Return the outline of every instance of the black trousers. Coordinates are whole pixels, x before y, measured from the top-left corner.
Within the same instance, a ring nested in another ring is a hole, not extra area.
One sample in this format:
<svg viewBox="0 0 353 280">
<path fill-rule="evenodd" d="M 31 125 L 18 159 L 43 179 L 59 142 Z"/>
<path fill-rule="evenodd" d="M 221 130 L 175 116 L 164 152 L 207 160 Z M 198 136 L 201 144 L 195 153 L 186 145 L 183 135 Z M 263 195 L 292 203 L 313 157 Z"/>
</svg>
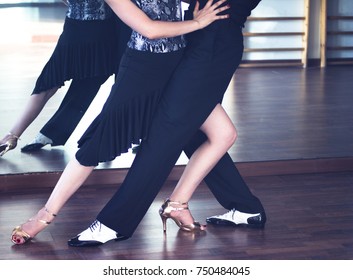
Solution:
<svg viewBox="0 0 353 280">
<path fill-rule="evenodd" d="M 204 29 L 193 33 L 188 38 L 188 46 L 185 54 L 165 92 L 152 122 L 147 139 L 143 141 L 136 157 L 123 183 L 111 199 L 97 216 L 98 220 L 107 226 L 126 236 L 131 236 L 142 219 L 170 173 L 183 149 L 189 157 L 205 139 L 205 135 L 199 131 L 200 127 L 218 103 L 221 103 L 223 96 L 232 77 L 241 60 L 243 49 L 243 40 L 241 28 L 229 19 L 216 22 Z M 254 213 L 265 211 L 259 199 L 253 195 L 239 173 L 229 155 L 227 153 L 206 177 L 205 181 L 221 205 L 228 209 L 235 208 L 243 212 Z"/>
<path fill-rule="evenodd" d="M 53 142 L 52 146 L 64 145 L 75 129 L 90 105 L 102 85 L 108 78 L 108 76 L 99 76 L 97 77 L 92 77 L 84 79 L 73 79 L 67 92 L 58 109 L 40 131 L 41 133 L 50 138 Z"/>
</svg>

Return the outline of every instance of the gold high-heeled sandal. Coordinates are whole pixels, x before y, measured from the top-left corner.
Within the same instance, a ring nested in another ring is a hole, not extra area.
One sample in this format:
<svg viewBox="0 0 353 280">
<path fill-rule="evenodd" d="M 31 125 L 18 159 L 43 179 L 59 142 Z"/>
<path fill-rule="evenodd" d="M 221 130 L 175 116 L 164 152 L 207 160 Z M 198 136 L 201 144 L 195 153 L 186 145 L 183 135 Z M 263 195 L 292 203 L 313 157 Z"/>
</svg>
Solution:
<svg viewBox="0 0 353 280">
<path fill-rule="evenodd" d="M 27 242 L 34 237 L 29 234 L 22 229 L 22 226 L 16 226 L 12 232 L 11 236 L 11 240 L 14 244 L 19 245 L 21 245 Z M 52 223 L 45 220 L 39 219 L 29 219 L 28 222 L 32 221 L 36 221 L 41 223 L 45 225 L 50 225 L 48 224 Z M 54 217 L 58 216 L 57 215 L 52 213 L 46 208 L 44 206 L 44 211 L 48 213 Z"/>
<path fill-rule="evenodd" d="M 162 220 L 163 226 L 163 231 L 166 232 L 166 225 L 168 218 L 172 219 L 181 230 L 191 232 L 203 231 L 202 227 L 200 223 L 195 221 L 191 224 L 184 224 L 176 217 L 174 217 L 170 214 L 174 211 L 190 211 L 188 207 L 188 203 L 184 203 L 173 201 L 169 201 L 171 200 L 167 199 L 160 208 L 159 213 Z"/>
<path fill-rule="evenodd" d="M 17 146 L 17 142 L 20 138 L 12 133 L 10 132 L 6 135 L 8 135 L 10 136 L 8 140 L 3 144 L 0 145 L 0 156 L 2 156 L 7 152 L 13 149 Z"/>
</svg>

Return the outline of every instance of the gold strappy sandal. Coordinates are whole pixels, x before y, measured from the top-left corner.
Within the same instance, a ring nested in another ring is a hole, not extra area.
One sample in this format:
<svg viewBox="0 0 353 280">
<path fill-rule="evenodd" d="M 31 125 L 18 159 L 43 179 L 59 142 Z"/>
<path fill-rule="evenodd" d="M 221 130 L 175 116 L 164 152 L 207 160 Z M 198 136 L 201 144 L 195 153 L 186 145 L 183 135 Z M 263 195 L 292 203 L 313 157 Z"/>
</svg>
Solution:
<svg viewBox="0 0 353 280">
<path fill-rule="evenodd" d="M 173 220 L 180 229 L 184 231 L 193 232 L 204 231 L 204 230 L 199 222 L 195 222 L 195 221 L 191 224 L 184 224 L 176 217 L 174 217 L 170 214 L 174 211 L 190 211 L 188 207 L 188 203 L 184 203 L 173 201 L 169 201 L 171 200 L 167 199 L 160 208 L 159 213 L 162 220 L 163 226 L 163 231 L 166 232 L 166 223 L 169 218 Z"/>
<path fill-rule="evenodd" d="M 22 229 L 22 226 L 18 226 L 13 229 L 11 236 L 11 240 L 14 244 L 18 245 L 21 245 L 27 242 L 34 237 L 29 234 Z M 32 221 L 36 221 L 41 223 L 45 225 L 50 225 L 48 224 L 52 223 L 45 220 L 39 219 L 29 219 L 28 222 Z M 54 217 L 58 216 L 57 215 L 52 213 L 46 208 L 44 208 L 45 211 Z"/>
<path fill-rule="evenodd" d="M 12 133 L 10 132 L 6 135 L 10 136 L 8 140 L 3 144 L 0 144 L 0 156 L 2 156 L 7 152 L 13 149 L 17 146 L 17 142 L 20 138 Z"/>
</svg>

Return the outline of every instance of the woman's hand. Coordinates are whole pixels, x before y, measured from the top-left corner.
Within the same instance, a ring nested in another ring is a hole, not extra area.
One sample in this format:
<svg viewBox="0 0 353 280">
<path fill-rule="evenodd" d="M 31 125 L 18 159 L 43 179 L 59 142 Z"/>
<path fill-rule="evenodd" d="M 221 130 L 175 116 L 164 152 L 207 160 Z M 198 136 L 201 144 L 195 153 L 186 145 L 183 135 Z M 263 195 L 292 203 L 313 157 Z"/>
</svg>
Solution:
<svg viewBox="0 0 353 280">
<path fill-rule="evenodd" d="M 197 21 L 200 26 L 200 29 L 205 27 L 210 24 L 216 20 L 229 18 L 229 15 L 217 15 L 220 13 L 230 8 L 229 4 L 222 7 L 219 7 L 227 1 L 228 0 L 221 0 L 213 4 L 213 0 L 209 0 L 206 4 L 203 9 L 199 10 L 199 3 L 197 0 L 193 13 L 194 20 Z"/>
<path fill-rule="evenodd" d="M 189 33 L 205 27 L 216 20 L 228 18 L 228 15 L 216 15 L 219 13 L 229 8 L 230 6 L 218 7 L 226 2 L 226 0 L 221 0 L 214 4 L 212 4 L 213 0 L 209 0 L 203 9 L 199 10 L 199 3 L 196 4 L 194 11 L 194 20 L 176 21 L 165 21 L 153 20 L 148 17 L 135 3 L 130 0 L 104 0 L 112 9 L 119 18 L 132 29 L 144 36 L 150 39 L 155 39 L 169 37 L 173 37 Z"/>
</svg>

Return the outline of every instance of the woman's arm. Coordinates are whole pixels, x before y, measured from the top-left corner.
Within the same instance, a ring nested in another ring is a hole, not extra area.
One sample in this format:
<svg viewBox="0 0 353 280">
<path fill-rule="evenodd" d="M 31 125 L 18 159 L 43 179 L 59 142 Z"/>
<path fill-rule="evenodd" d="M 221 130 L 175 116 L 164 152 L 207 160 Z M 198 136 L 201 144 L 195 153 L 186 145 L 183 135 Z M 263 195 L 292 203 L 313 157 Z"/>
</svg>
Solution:
<svg viewBox="0 0 353 280">
<path fill-rule="evenodd" d="M 182 21 L 178 22 L 156 21 L 151 19 L 139 8 L 130 0 L 105 0 L 106 2 L 121 20 L 131 28 L 149 39 L 155 39 L 169 37 L 173 37 L 192 32 L 196 30 L 204 28 L 215 20 L 224 19 L 228 17 L 228 15 L 216 15 L 219 13 L 229 8 L 229 6 L 221 7 L 218 7 L 227 0 L 221 0 L 214 4 L 212 4 L 213 0 L 209 0 L 205 7 L 200 11 L 198 3 L 195 7 L 193 20 Z"/>
</svg>

